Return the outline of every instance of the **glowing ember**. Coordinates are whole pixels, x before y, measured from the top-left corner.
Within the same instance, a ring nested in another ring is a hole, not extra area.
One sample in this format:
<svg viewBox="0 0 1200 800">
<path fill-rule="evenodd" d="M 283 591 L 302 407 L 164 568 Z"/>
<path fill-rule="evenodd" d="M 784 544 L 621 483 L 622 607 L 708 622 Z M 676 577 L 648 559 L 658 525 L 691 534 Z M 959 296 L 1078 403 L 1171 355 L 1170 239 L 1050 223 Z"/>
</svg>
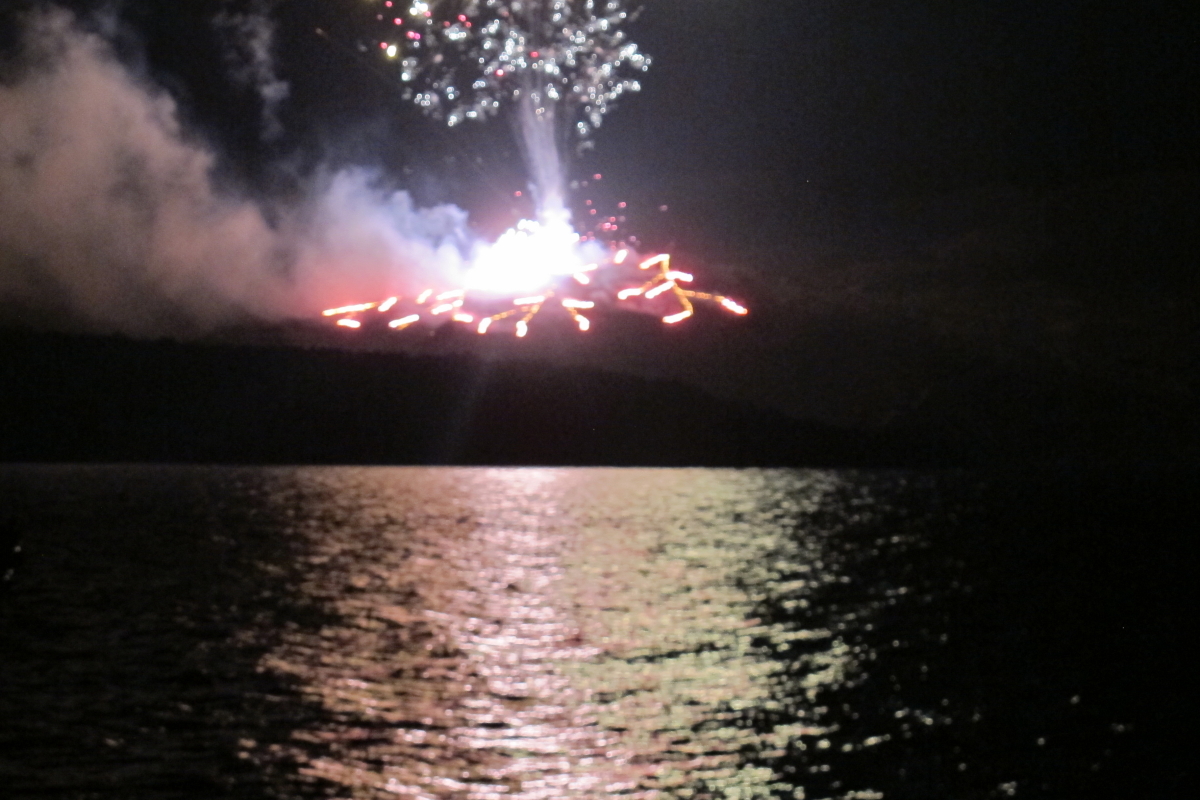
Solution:
<svg viewBox="0 0 1200 800">
<path fill-rule="evenodd" d="M 378 306 L 378 312 L 387 312 L 398 302 L 399 298 L 394 296 L 386 300 Z"/>
<path fill-rule="evenodd" d="M 337 320 L 336 324 L 339 326 L 356 329 L 361 327 L 361 323 L 354 319 L 344 318 Z"/>
</svg>

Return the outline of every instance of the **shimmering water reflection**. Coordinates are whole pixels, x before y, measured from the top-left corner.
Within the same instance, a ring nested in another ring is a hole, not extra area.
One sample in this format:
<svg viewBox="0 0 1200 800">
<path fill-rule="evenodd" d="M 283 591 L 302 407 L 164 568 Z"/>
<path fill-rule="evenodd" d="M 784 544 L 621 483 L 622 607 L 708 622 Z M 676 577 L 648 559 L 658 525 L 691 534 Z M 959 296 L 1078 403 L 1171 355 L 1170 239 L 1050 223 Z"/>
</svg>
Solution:
<svg viewBox="0 0 1200 800">
<path fill-rule="evenodd" d="M 294 530 L 305 539 L 308 554 L 303 591 L 333 612 L 320 630 L 293 628 L 261 662 L 261 669 L 293 679 L 321 709 L 285 743 L 245 742 L 247 759 L 294 763 L 301 781 L 326 784 L 354 798 L 396 795 L 427 798 L 702 797 L 804 796 L 802 787 L 779 763 L 795 764 L 797 753 L 831 749 L 836 732 L 822 697 L 859 677 L 872 652 L 847 642 L 846 627 L 870 625 L 870 608 L 830 609 L 822 617 L 774 612 L 805 609 L 814 593 L 842 581 L 837 532 L 814 523 L 818 509 L 844 503 L 837 474 L 820 472 L 677 470 L 342 470 L 307 470 L 300 481 L 279 484 L 275 501 L 295 508 Z M 859 749 L 875 743 L 839 738 L 838 749 Z M 838 507 L 835 517 L 843 523 L 855 510 Z M 853 796 L 873 796 L 868 786 Z"/>
<path fill-rule="evenodd" d="M 15 534 L 22 549 L 0 594 L 0 797 L 11 798 L 287 799 L 536 797 L 801 798 L 812 800 L 1176 797 L 1190 784 L 1189 717 L 1183 707 L 1186 562 L 1169 545 L 1190 536 L 1195 515 L 1160 491 L 1125 496 L 1126 484 L 1111 480 L 1077 498 L 1075 483 L 1032 490 L 1030 481 L 989 487 L 976 476 L 947 474 L 696 470 L 506 470 L 0 465 L 0 533 Z"/>
</svg>

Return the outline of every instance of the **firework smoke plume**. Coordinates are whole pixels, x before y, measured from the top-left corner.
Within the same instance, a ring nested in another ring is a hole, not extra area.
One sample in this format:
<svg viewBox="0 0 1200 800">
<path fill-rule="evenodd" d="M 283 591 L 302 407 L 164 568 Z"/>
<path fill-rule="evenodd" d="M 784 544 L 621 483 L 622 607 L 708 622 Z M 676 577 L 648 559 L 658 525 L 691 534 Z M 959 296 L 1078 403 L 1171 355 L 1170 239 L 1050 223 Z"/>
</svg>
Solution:
<svg viewBox="0 0 1200 800">
<path fill-rule="evenodd" d="M 6 320 L 144 335 L 188 335 L 240 320 L 309 317 L 332 300 L 406 289 L 430 282 L 457 279 L 471 244 L 465 235 L 465 214 L 452 206 L 417 210 L 407 195 L 379 188 L 375 175 L 365 170 L 323 171 L 313 178 L 307 202 L 270 210 L 215 185 L 215 153 L 182 127 L 176 104 L 169 95 L 119 61 L 106 41 L 63 10 L 51 9 L 27 17 L 21 50 L 0 72 L 0 312 Z"/>
</svg>

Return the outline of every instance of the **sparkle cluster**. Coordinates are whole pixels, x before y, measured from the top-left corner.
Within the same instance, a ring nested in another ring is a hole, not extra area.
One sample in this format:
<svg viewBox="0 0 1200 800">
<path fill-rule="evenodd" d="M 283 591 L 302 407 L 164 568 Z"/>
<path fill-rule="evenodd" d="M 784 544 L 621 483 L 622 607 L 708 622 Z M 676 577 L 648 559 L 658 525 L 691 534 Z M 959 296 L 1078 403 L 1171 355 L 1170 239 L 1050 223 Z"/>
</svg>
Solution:
<svg viewBox="0 0 1200 800">
<path fill-rule="evenodd" d="M 571 113 L 563 116 L 585 140 L 599 126 L 605 113 L 623 93 L 640 91 L 638 76 L 649 68 L 650 61 L 621 29 L 630 16 L 622 0 L 379 0 L 377 19 L 388 31 L 378 44 L 388 58 L 398 60 L 406 96 L 428 113 L 451 125 L 496 114 L 506 102 L 528 99 L 537 107 L 565 105 Z"/>
</svg>

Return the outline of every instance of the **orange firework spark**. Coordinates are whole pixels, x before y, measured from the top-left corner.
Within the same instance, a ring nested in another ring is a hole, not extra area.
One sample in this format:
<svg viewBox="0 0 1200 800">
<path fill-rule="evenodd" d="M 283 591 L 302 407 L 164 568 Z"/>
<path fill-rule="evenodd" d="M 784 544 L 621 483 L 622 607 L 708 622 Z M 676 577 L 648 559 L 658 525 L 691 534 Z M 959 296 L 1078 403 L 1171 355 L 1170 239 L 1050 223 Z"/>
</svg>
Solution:
<svg viewBox="0 0 1200 800">
<path fill-rule="evenodd" d="M 748 315 L 748 309 L 732 299 L 724 296 L 682 288 L 679 284 L 693 282 L 694 276 L 688 273 L 670 269 L 671 255 L 663 253 L 649 258 L 639 263 L 639 269 L 648 269 L 654 266 L 659 266 L 659 273 L 652 279 L 641 286 L 623 290 L 617 293 L 618 300 L 625 300 L 640 296 L 646 299 L 651 299 L 667 292 L 673 292 L 680 304 L 681 311 L 662 317 L 663 322 L 667 324 L 676 324 L 694 315 L 693 300 L 701 300 L 714 302 L 730 312 L 740 315 Z"/>
<path fill-rule="evenodd" d="M 336 316 L 344 314 L 355 313 L 375 308 L 378 304 L 374 303 L 365 303 L 363 304 L 358 304 L 329 309 L 322 312 L 323 316 Z"/>
<path fill-rule="evenodd" d="M 402 318 L 390 321 L 388 324 L 389 327 L 399 330 L 415 323 L 420 320 L 420 316 L 416 314 L 412 314 Z"/>
<path fill-rule="evenodd" d="M 676 288 L 676 282 L 668 280 L 660 283 L 656 286 L 648 291 L 644 292 L 643 296 L 647 299 L 652 299 L 672 289 Z"/>
<path fill-rule="evenodd" d="M 454 322 L 472 325 L 478 334 L 487 334 L 498 322 L 514 318 L 513 331 L 517 338 L 528 336 L 532 322 L 556 293 L 550 290 L 510 299 L 511 308 L 485 316 L 472 309 L 471 296 L 467 289 L 438 290 L 428 287 L 409 302 L 410 306 L 427 307 L 429 317 L 445 317 Z M 693 301 L 711 302 L 736 315 L 748 315 L 748 308 L 726 296 L 687 289 L 682 286 L 695 280 L 692 274 L 671 268 L 671 254 L 661 253 L 635 263 L 640 271 L 657 268 L 651 278 L 640 285 L 621 289 L 614 294 L 617 301 L 627 301 L 639 298 L 649 301 L 671 293 L 679 304 L 679 310 L 662 317 L 663 323 L 670 325 L 684 321 L 695 314 Z M 373 309 L 383 312 L 391 311 L 404 301 L 398 294 L 382 301 L 347 305 L 322 311 L 324 317 L 338 317 L 337 326 L 358 330 L 364 325 L 355 315 Z M 617 250 L 607 262 L 587 264 L 564 276 L 588 287 L 593 283 L 591 274 L 606 267 L 615 267 L 629 262 L 633 252 L 626 247 Z M 592 320 L 579 312 L 597 309 L 596 301 L 564 296 L 555 304 L 566 311 L 581 332 L 591 330 Z M 421 322 L 422 314 L 410 313 L 387 322 L 388 328 L 399 331 Z"/>
</svg>

